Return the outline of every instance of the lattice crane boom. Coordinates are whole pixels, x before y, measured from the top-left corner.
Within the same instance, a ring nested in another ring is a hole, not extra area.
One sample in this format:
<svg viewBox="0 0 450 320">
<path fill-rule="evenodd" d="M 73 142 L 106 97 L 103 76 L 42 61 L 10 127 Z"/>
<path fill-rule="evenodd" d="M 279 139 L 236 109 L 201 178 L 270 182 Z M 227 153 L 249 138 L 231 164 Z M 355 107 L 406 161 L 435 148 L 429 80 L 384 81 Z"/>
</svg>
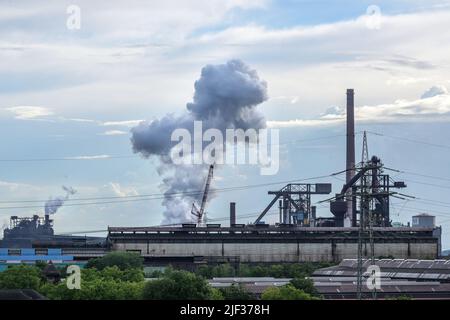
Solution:
<svg viewBox="0 0 450 320">
<path fill-rule="evenodd" d="M 197 217 L 197 224 L 200 225 L 202 224 L 204 219 L 205 209 L 208 198 L 210 187 L 211 182 L 213 177 L 214 165 L 210 165 L 204 191 L 200 207 L 198 209 L 194 202 L 191 209 L 191 213 Z"/>
</svg>

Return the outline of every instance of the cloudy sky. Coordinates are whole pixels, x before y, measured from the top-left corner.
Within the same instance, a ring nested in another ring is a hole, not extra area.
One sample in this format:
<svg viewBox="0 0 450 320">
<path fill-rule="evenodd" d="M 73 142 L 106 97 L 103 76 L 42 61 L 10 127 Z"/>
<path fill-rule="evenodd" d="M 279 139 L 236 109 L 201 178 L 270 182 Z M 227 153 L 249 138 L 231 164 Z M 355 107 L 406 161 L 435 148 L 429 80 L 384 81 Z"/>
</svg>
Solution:
<svg viewBox="0 0 450 320">
<path fill-rule="evenodd" d="M 144 159 L 133 153 L 130 141 L 130 129 L 142 120 L 152 120 L 170 113 L 181 114 L 193 97 L 194 85 L 204 65 L 225 63 L 231 59 L 240 59 L 257 71 L 260 78 L 267 82 L 269 99 L 257 107 L 272 128 L 280 128 L 281 152 L 281 168 L 276 176 L 259 176 L 259 168 L 250 166 L 225 167 L 216 173 L 215 188 L 222 188 L 275 183 L 267 186 L 217 193 L 208 208 L 209 219 L 217 219 L 227 216 L 229 201 L 236 201 L 240 222 L 252 221 L 271 199 L 266 191 L 282 187 L 277 182 L 328 175 L 343 169 L 345 164 L 345 128 L 343 108 L 346 88 L 355 88 L 357 131 L 369 130 L 369 152 L 381 157 L 386 166 L 403 172 L 391 172 L 396 179 L 405 181 L 409 187 L 403 192 L 418 198 L 407 201 L 394 199 L 392 220 L 407 223 L 415 213 L 426 212 L 436 215 L 444 230 L 444 248 L 450 247 L 450 165 L 450 126 L 450 1 L 301 1 L 240 0 L 144 1 L 86 1 L 12 1 L 0 0 L 0 165 L 0 227 L 12 215 L 43 214 L 45 199 L 64 195 L 61 185 L 73 186 L 79 192 L 71 197 L 92 200 L 69 202 L 54 215 L 56 231 L 101 230 L 108 226 L 156 225 L 162 221 L 161 198 L 151 199 L 140 196 L 162 192 L 156 159 Z M 67 29 L 68 6 L 75 3 L 81 10 L 81 29 Z M 314 180 L 333 182 L 333 193 L 340 189 L 343 175 Z M 330 215 L 326 206 L 320 206 L 318 212 L 323 216 Z M 361 135 L 357 134 L 357 160 L 360 156 Z M 265 221 L 276 219 L 272 214 Z"/>
</svg>

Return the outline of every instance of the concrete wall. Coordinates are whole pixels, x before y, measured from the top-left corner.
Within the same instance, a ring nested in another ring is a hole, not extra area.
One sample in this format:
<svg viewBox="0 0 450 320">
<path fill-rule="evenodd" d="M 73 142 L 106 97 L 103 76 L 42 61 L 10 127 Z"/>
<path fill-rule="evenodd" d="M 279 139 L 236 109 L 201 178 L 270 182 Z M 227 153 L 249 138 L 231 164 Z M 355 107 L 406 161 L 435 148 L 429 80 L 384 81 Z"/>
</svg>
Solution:
<svg viewBox="0 0 450 320">
<path fill-rule="evenodd" d="M 340 261 L 346 258 L 356 258 L 357 254 L 357 243 L 282 243 L 170 243 L 123 243 L 117 242 L 113 244 L 113 250 L 128 251 L 140 251 L 141 255 L 147 257 L 192 257 L 196 256 L 211 257 L 239 257 L 240 262 L 294 262 L 317 261 Z M 374 247 L 376 257 L 383 256 L 387 257 L 392 256 L 395 258 L 435 259 L 439 248 L 437 243 L 412 243 L 376 243 Z M 367 243 L 366 250 L 370 254 L 370 247 Z"/>
</svg>

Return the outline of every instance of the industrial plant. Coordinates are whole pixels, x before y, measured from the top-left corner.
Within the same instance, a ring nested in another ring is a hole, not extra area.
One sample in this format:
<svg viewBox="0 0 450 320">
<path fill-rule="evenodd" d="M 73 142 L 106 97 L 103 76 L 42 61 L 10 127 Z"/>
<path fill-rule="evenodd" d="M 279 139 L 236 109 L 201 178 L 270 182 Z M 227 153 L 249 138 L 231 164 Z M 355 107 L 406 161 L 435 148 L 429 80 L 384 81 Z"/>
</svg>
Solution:
<svg viewBox="0 0 450 320">
<path fill-rule="evenodd" d="M 123 251 L 140 253 L 147 265 L 183 265 L 191 268 L 203 264 L 212 264 L 320 262 L 325 261 L 338 263 L 345 259 L 395 258 L 400 259 L 435 259 L 441 256 L 441 228 L 434 225 L 434 217 L 427 215 L 414 216 L 412 226 L 393 226 L 390 214 L 390 198 L 402 195 L 399 190 L 407 187 L 403 181 L 395 181 L 388 175 L 379 156 L 369 157 L 366 136 L 364 135 L 362 158 L 358 164 L 355 160 L 354 90 L 347 89 L 347 140 L 346 145 L 345 184 L 337 193 L 332 194 L 332 183 L 290 183 L 278 190 L 270 190 L 267 195 L 273 198 L 252 224 L 236 224 L 239 217 L 238 204 L 232 201 L 229 206 L 229 225 L 207 224 L 204 218 L 214 166 L 210 166 L 205 182 L 201 203 L 192 205 L 192 214 L 197 223 L 182 223 L 178 225 L 149 227 L 140 226 L 132 227 L 108 226 L 106 238 L 54 235 L 52 220 L 47 212 L 43 219 L 36 215 L 30 218 L 12 216 L 9 228 L 5 229 L 1 245 L 3 254 L 0 260 L 9 262 L 13 257 L 8 251 L 15 252 L 15 260 L 26 261 L 31 257 L 15 251 L 21 248 L 27 248 L 44 257 L 55 248 L 61 249 L 60 255 L 75 261 L 83 261 L 103 255 L 110 251 Z M 312 199 L 317 195 L 330 195 L 323 203 L 328 203 L 333 217 L 318 217 Z M 270 225 L 264 222 L 264 217 L 274 205 L 278 207 L 279 218 L 277 223 Z"/>
</svg>

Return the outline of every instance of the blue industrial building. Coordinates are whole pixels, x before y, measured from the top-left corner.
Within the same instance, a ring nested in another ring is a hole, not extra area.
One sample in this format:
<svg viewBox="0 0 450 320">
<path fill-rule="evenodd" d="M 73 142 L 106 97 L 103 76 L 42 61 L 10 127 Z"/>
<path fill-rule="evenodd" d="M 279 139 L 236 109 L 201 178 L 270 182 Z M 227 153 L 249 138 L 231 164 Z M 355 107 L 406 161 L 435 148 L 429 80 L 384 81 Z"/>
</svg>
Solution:
<svg viewBox="0 0 450 320">
<path fill-rule="evenodd" d="M 54 264 L 58 266 L 59 265 L 78 264 L 80 263 L 74 261 L 74 256 L 70 255 L 65 255 L 62 253 L 62 249 L 38 249 L 38 250 L 30 248 L 14 249 L 4 248 L 0 248 L 0 271 L 6 270 L 9 266 L 13 265 L 28 264 L 34 264 L 37 262 L 44 262 L 49 263 L 50 261 Z"/>
</svg>

